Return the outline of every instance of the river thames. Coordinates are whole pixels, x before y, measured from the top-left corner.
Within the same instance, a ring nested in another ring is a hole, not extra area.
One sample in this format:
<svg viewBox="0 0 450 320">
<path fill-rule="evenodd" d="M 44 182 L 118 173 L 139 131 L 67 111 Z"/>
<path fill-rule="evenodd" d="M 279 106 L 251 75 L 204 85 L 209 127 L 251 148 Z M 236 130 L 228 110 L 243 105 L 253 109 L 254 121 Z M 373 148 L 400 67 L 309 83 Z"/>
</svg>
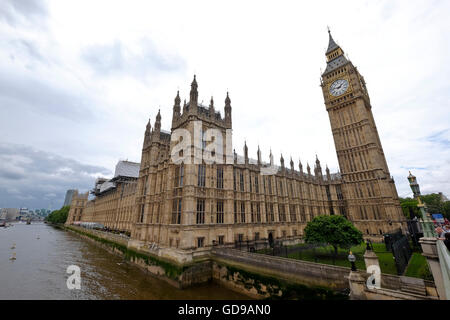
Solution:
<svg viewBox="0 0 450 320">
<path fill-rule="evenodd" d="M 118 257 L 71 233 L 42 223 L 33 223 L 29 225 L 15 222 L 12 227 L 0 228 L 0 299 L 153 299 L 172 299 L 176 300 L 193 299 L 248 299 L 247 297 L 212 283 L 182 290 L 173 287 L 166 283 L 147 274 L 134 266 L 124 262 L 122 258 Z M 66 273 L 69 265 L 78 265 L 81 270 L 81 290 L 73 289 L 69 290 L 66 283 L 70 274 Z M 17 260 L 10 260 L 14 255 Z"/>
</svg>

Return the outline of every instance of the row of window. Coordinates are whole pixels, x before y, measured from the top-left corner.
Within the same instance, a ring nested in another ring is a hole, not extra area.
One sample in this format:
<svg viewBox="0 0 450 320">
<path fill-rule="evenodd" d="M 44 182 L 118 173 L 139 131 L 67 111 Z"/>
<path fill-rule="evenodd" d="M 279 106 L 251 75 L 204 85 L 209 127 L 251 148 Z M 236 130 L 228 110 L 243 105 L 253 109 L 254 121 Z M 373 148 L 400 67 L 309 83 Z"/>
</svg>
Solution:
<svg viewBox="0 0 450 320">
<path fill-rule="evenodd" d="M 233 187 L 236 192 L 238 190 L 244 193 L 245 189 L 244 172 L 234 169 L 233 174 Z M 200 164 L 198 167 L 198 180 L 197 185 L 200 187 L 206 187 L 206 165 Z M 184 170 L 184 166 L 182 165 L 175 168 L 175 187 L 183 187 Z M 218 166 L 216 169 L 216 186 L 219 190 L 224 188 L 224 172 L 222 166 Z M 259 179 L 250 175 L 250 192 L 254 192 L 259 193 Z M 266 180 L 267 182 L 267 189 L 269 194 L 273 194 L 272 183 L 272 179 L 269 177 L 263 179 L 264 187 L 264 191 L 266 194 Z M 288 187 L 287 191 L 289 196 L 294 197 L 293 181 L 287 182 Z M 280 182 L 274 186 L 278 187 L 275 191 L 280 194 L 284 194 L 283 181 L 277 181 Z M 340 186 L 336 186 L 337 195 L 339 200 L 343 200 L 342 192 Z M 326 186 L 327 200 L 332 201 L 329 186 Z M 316 188 L 314 188 L 315 197 L 318 199 L 318 193 Z M 307 188 L 308 195 L 310 198 L 309 188 Z"/>
</svg>

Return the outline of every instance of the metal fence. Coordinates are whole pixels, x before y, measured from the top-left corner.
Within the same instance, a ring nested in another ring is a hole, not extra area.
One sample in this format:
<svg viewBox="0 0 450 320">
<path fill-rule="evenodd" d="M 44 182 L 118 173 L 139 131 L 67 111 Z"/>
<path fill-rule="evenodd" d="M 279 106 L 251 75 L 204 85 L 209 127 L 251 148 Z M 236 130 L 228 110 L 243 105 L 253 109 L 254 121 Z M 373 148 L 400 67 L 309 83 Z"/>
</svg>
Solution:
<svg viewBox="0 0 450 320">
<path fill-rule="evenodd" d="M 412 251 L 409 244 L 408 237 L 404 236 L 392 244 L 392 252 L 394 256 L 395 261 L 398 275 L 402 275 L 407 267 L 412 254 Z"/>
<path fill-rule="evenodd" d="M 304 255 L 306 255 L 315 262 L 324 258 L 333 260 L 333 264 L 337 259 L 343 259 L 347 260 L 347 254 L 338 253 L 336 256 L 334 253 L 334 249 L 326 244 L 303 244 L 302 246 L 294 245 L 283 245 L 282 241 L 275 240 L 272 245 L 265 239 L 255 241 L 235 241 L 234 249 L 243 250 L 250 252 L 255 252 L 268 255 L 304 260 Z M 362 255 L 359 259 L 363 259 Z"/>
<path fill-rule="evenodd" d="M 408 265 L 410 259 L 412 255 L 412 250 L 410 246 L 408 235 L 404 235 L 400 229 L 395 232 L 384 235 L 384 240 L 387 251 L 391 251 L 394 257 L 397 271 L 398 275 L 402 275 Z M 417 240 L 418 234 L 413 228 L 416 227 L 412 224 L 408 224 L 409 230 L 409 236 L 414 246 L 414 241 Z"/>
</svg>

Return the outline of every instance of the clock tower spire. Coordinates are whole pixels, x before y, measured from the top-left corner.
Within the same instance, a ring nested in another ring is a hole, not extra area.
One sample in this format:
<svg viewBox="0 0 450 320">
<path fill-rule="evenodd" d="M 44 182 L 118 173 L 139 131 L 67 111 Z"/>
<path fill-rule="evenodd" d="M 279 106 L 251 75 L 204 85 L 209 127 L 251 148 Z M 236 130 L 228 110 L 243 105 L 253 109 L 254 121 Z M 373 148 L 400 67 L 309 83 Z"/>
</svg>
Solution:
<svg viewBox="0 0 450 320">
<path fill-rule="evenodd" d="M 372 108 L 364 80 L 354 65 L 344 55 L 344 51 L 334 40 L 329 29 L 329 44 L 326 52 L 327 66 L 321 78 L 321 83 L 325 104 L 329 117 L 342 179 L 342 190 L 347 203 L 348 211 L 345 215 L 368 237 L 376 237 L 399 228 L 405 229 L 405 219 L 400 206 L 396 189 L 394 182 L 390 175 L 386 160 L 372 112 Z"/>
</svg>

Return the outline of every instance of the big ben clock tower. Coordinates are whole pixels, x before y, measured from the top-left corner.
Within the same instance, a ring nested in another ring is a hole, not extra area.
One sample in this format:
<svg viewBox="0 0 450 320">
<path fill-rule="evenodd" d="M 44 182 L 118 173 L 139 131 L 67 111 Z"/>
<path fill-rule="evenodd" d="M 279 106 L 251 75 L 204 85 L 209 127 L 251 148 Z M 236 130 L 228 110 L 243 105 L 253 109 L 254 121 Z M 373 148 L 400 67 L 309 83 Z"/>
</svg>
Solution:
<svg viewBox="0 0 450 320">
<path fill-rule="evenodd" d="M 322 76 L 321 81 L 325 105 L 328 112 L 343 183 L 342 189 L 347 209 L 346 215 L 366 237 L 379 237 L 384 233 L 390 232 L 400 228 L 405 231 L 405 219 L 401 209 L 394 181 L 391 177 L 389 171 L 371 109 L 370 99 L 364 79 L 355 66 L 346 58 L 342 49 L 332 38 L 329 30 L 329 44 L 326 52 L 327 66 Z"/>
</svg>

